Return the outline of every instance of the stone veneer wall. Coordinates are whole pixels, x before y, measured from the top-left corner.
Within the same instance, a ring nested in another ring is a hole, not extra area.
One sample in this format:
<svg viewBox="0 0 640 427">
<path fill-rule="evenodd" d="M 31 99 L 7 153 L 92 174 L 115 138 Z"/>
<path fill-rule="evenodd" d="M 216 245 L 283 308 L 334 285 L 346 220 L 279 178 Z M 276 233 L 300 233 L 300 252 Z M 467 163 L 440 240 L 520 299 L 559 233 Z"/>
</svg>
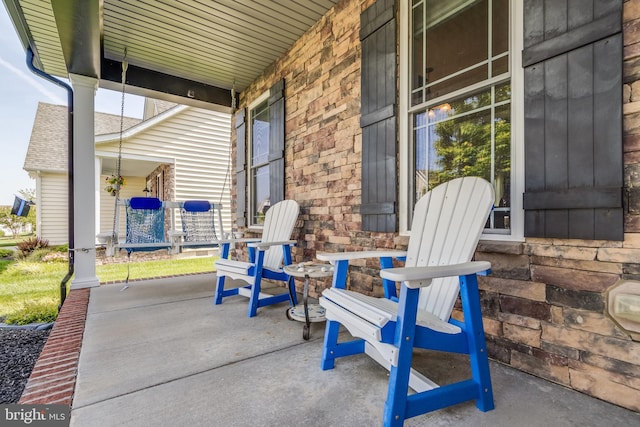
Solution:
<svg viewBox="0 0 640 427">
<path fill-rule="evenodd" d="M 640 1 L 625 1 L 624 6 L 624 103 L 625 186 L 627 190 L 628 211 L 625 217 L 625 242 L 530 239 L 523 243 L 480 242 L 476 258 L 492 261 L 494 274 L 480 280 L 487 337 L 492 358 L 522 370 L 636 411 L 640 411 L 640 346 L 605 315 L 606 292 L 619 278 L 640 279 L 640 104 Z M 286 196 L 300 202 L 303 225 L 294 236 L 300 243 L 294 250 L 294 262 L 313 259 L 317 251 L 353 250 L 391 248 L 406 249 L 407 238 L 396 234 L 362 232 L 359 210 L 361 190 L 360 70 L 359 15 L 373 0 L 342 0 L 242 94 L 240 106 L 244 107 L 281 78 L 285 78 Z M 350 288 L 373 295 L 382 295 L 376 260 L 355 262 L 350 275 Z M 312 293 L 317 295 L 330 282 L 318 281 Z"/>
</svg>

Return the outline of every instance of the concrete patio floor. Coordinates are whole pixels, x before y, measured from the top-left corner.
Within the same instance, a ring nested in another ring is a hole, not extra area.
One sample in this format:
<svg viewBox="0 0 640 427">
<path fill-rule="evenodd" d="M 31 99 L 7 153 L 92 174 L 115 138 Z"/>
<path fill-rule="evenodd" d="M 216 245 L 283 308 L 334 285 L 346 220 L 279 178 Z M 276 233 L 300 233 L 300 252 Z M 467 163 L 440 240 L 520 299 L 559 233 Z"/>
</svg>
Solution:
<svg viewBox="0 0 640 427">
<path fill-rule="evenodd" d="M 259 309 L 257 318 L 247 318 L 247 298 L 229 296 L 219 307 L 212 304 L 215 275 L 209 274 L 135 282 L 124 292 L 117 283 L 91 289 L 71 417 L 71 426 L 329 426 L 370 427 L 380 425 L 387 384 L 387 372 L 365 355 L 339 359 L 334 370 L 321 371 L 320 364 L 324 324 L 313 324 L 309 342 L 302 339 L 302 324 L 285 318 L 286 303 Z M 491 367 L 496 409 L 485 413 L 478 411 L 471 402 L 407 420 L 405 426 L 623 426 L 640 425 L 640 415 L 493 362 Z M 425 352 L 416 354 L 416 368 L 438 382 L 449 382 L 448 376 L 467 375 L 462 359 Z"/>
</svg>

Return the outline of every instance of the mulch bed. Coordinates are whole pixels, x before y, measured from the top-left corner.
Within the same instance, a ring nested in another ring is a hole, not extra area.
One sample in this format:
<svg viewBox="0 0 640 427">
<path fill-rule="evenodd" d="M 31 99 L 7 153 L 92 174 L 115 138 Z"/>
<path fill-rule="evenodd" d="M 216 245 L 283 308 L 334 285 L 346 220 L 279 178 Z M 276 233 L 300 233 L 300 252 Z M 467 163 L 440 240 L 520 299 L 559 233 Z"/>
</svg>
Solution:
<svg viewBox="0 0 640 427">
<path fill-rule="evenodd" d="M 0 328 L 0 404 L 15 403 L 19 401 L 32 370 L 49 335 L 50 329 L 43 330 L 29 329 L 18 329 Z"/>
</svg>

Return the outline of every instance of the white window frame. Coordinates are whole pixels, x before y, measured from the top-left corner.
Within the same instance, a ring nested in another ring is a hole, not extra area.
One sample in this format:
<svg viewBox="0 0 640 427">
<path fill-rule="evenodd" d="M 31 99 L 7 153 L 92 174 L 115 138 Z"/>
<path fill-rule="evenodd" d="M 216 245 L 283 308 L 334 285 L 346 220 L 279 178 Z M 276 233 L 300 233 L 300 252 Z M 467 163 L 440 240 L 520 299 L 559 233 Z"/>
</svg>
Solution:
<svg viewBox="0 0 640 427">
<path fill-rule="evenodd" d="M 523 34 L 523 2 L 519 0 L 510 0 L 511 16 L 510 52 L 511 82 L 511 195 L 510 200 L 511 206 L 511 223 L 510 234 L 501 234 L 483 233 L 481 239 L 486 240 L 513 241 L 524 241 L 524 212 L 522 202 L 522 195 L 524 191 L 524 73 L 522 66 Z M 411 196 L 410 173 L 413 169 L 411 162 L 410 147 L 412 140 L 412 131 L 409 118 L 410 102 L 410 56 L 409 51 L 410 39 L 409 28 L 410 4 L 411 0 L 400 0 L 399 21 L 400 40 L 399 47 L 399 113 L 398 117 L 399 131 L 399 227 L 401 235 L 410 235 L 409 213 Z"/>
<path fill-rule="evenodd" d="M 248 105 L 248 110 L 247 136 L 246 158 L 247 184 L 246 201 L 245 201 L 247 209 L 247 220 L 248 228 L 252 230 L 263 230 L 263 224 L 253 224 L 253 183 L 252 174 L 253 170 L 252 157 L 253 137 L 252 132 L 253 127 L 252 124 L 252 111 L 260 104 L 268 100 L 269 96 L 269 91 L 266 91 Z"/>
</svg>

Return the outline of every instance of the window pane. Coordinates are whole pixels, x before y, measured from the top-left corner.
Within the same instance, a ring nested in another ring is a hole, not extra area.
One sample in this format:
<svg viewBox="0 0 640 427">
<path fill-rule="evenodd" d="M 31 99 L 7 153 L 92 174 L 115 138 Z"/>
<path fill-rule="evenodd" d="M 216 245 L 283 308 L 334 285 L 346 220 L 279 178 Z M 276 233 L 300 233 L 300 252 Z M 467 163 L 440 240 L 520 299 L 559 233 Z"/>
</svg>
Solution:
<svg viewBox="0 0 640 427">
<path fill-rule="evenodd" d="M 508 229 L 510 225 L 510 169 L 511 147 L 510 116 L 510 84 L 504 84 L 430 108 L 427 113 L 420 113 L 413 116 L 415 151 L 415 196 L 417 200 L 429 190 L 442 183 L 458 177 L 469 176 L 479 176 L 493 183 L 496 193 L 495 208 L 486 227 L 494 229 Z"/>
<path fill-rule="evenodd" d="M 506 56 L 497 59 L 492 62 L 492 76 L 498 76 L 501 74 L 507 73 L 509 70 L 509 58 L 510 57 Z"/>
<path fill-rule="evenodd" d="M 427 22 L 426 38 L 427 42 L 426 57 L 426 64 L 427 70 L 431 70 L 428 74 L 428 82 L 434 82 L 457 72 L 476 65 L 488 59 L 488 23 L 487 0 L 474 2 L 470 1 L 462 1 L 444 2 L 440 0 L 428 0 L 426 8 Z M 448 2 L 452 10 L 441 12 Z M 454 4 L 458 9 L 454 8 Z"/>
<path fill-rule="evenodd" d="M 429 109 L 428 114 L 428 119 L 429 123 L 433 123 L 441 121 L 445 119 L 452 118 L 458 115 L 467 113 L 472 110 L 478 109 L 483 107 L 487 107 L 491 105 L 491 92 L 485 90 L 485 91 L 467 96 L 451 100 L 450 102 L 440 104 Z"/>
<path fill-rule="evenodd" d="M 415 155 L 416 163 L 415 168 L 416 172 L 415 177 L 415 186 L 417 199 L 423 196 L 428 190 L 428 180 L 427 180 L 429 168 L 428 161 L 436 156 L 428 156 L 428 148 L 426 120 L 426 113 L 421 113 L 414 116 L 414 123 Z"/>
<path fill-rule="evenodd" d="M 265 165 L 252 170 L 252 187 L 253 192 L 252 197 L 251 215 L 252 219 L 251 225 L 259 225 L 264 223 L 264 217 L 266 212 L 270 206 L 270 197 L 269 174 L 269 165 Z"/>
<path fill-rule="evenodd" d="M 509 0 L 493 0 L 492 23 L 492 56 L 496 56 L 509 50 L 509 34 L 508 30 L 509 26 Z"/>
<path fill-rule="evenodd" d="M 490 228 L 499 229 L 510 229 L 510 194 L 511 184 L 510 180 L 511 172 L 510 162 L 511 152 L 511 128 L 510 103 L 496 108 L 495 114 L 494 124 L 495 132 L 495 162 L 493 180 L 496 199 L 493 214 L 493 223 Z"/>
<path fill-rule="evenodd" d="M 252 131 L 251 160 L 252 165 L 259 165 L 268 161 L 269 147 L 269 112 L 267 102 L 264 102 L 252 111 Z"/>
<path fill-rule="evenodd" d="M 425 81 L 424 58 L 424 45 L 423 41 L 424 31 L 423 25 L 424 17 L 424 1 L 414 1 L 412 16 L 412 52 L 412 80 L 411 87 L 413 92 L 412 99 L 412 105 L 416 105 L 424 101 L 423 97 Z"/>
<path fill-rule="evenodd" d="M 433 85 L 427 89 L 427 100 L 433 99 L 474 84 L 486 80 L 488 75 L 488 70 L 487 65 L 481 65 L 477 67 L 457 75 L 453 78 L 449 78 Z"/>
<path fill-rule="evenodd" d="M 495 87 L 495 102 L 497 103 L 505 101 L 510 101 L 511 97 L 511 84 L 507 83 Z"/>
<path fill-rule="evenodd" d="M 478 176 L 490 180 L 491 172 L 491 121 L 490 110 L 484 110 L 479 112 L 466 115 L 461 118 L 449 120 L 429 126 L 428 131 L 429 138 L 428 151 L 434 158 L 429 161 L 430 171 L 429 169 L 428 183 L 429 189 L 455 178 L 465 176 Z"/>
</svg>

